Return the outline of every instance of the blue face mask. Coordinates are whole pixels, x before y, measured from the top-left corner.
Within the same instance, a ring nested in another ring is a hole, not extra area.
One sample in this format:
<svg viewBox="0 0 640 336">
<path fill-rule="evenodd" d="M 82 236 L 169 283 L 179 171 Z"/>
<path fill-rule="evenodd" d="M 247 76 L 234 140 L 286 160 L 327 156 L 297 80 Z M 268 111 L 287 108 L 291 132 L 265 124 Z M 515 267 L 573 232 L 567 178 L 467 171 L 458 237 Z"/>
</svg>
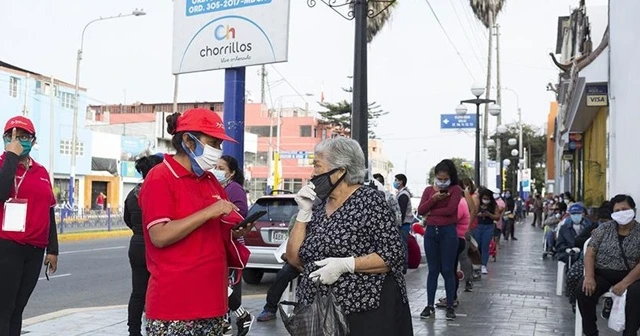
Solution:
<svg viewBox="0 0 640 336">
<path fill-rule="evenodd" d="M 222 184 L 226 183 L 228 180 L 228 178 L 226 176 L 226 171 L 216 169 L 211 171 L 218 181 Z"/>
<path fill-rule="evenodd" d="M 581 214 L 571 214 L 570 217 L 572 222 L 575 224 L 581 223 L 581 222 L 583 219 L 583 215 Z"/>
<path fill-rule="evenodd" d="M 393 186 L 395 189 L 399 189 L 400 185 L 399 187 L 399 182 L 397 181 L 395 181 L 393 182 Z"/>
<path fill-rule="evenodd" d="M 28 156 L 32 148 L 32 140 L 21 140 L 19 141 L 24 150 L 20 156 L 20 157 L 24 157 Z M 10 143 L 11 140 L 5 138 L 4 141 L 5 146 Z"/>
</svg>

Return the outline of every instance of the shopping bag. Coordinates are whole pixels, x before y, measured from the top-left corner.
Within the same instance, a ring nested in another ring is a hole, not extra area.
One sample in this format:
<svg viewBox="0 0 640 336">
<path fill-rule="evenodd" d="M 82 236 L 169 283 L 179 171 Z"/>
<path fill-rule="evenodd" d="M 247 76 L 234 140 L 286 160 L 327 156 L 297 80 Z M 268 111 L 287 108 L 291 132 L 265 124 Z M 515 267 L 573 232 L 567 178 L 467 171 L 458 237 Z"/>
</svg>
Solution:
<svg viewBox="0 0 640 336">
<path fill-rule="evenodd" d="M 318 286 L 316 298 L 312 304 L 306 306 L 296 302 L 282 301 L 279 305 L 279 309 L 282 320 L 287 330 L 291 336 L 347 336 L 349 333 L 349 327 L 345 315 L 337 302 L 331 288 L 328 292 L 328 296 L 322 297 Z M 294 308 L 291 314 L 287 313 L 286 306 L 291 306 Z"/>
<path fill-rule="evenodd" d="M 625 328 L 625 318 L 626 298 L 627 290 L 620 296 L 613 294 L 613 304 L 611 310 L 610 316 L 608 320 L 608 327 L 613 330 L 617 332 L 622 332 Z"/>
</svg>

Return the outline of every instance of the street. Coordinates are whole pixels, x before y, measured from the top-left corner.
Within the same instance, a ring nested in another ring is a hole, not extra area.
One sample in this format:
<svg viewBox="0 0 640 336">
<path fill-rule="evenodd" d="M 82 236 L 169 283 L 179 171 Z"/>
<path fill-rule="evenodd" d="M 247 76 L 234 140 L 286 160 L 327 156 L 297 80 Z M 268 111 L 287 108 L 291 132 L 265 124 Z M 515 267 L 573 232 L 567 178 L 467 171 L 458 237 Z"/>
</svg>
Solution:
<svg viewBox="0 0 640 336">
<path fill-rule="evenodd" d="M 42 273 L 37 286 L 24 312 L 24 319 L 69 308 L 78 308 L 127 304 L 131 289 L 130 270 L 128 258 L 128 250 L 129 238 L 114 238 L 64 243 L 60 243 L 59 269 L 49 282 Z M 271 284 L 275 278 L 275 274 L 266 274 L 260 286 L 243 284 L 243 295 L 265 294 Z"/>
</svg>

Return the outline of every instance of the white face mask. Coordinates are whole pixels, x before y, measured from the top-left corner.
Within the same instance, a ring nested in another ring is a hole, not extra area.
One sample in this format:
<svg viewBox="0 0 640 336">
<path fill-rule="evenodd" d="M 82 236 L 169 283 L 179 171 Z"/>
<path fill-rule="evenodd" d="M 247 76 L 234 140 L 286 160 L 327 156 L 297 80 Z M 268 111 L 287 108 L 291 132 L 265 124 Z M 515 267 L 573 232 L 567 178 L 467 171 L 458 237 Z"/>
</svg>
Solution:
<svg viewBox="0 0 640 336">
<path fill-rule="evenodd" d="M 192 164 L 192 169 L 194 173 L 198 176 L 202 176 L 204 172 L 212 169 L 216 166 L 218 161 L 222 155 L 222 150 L 210 146 L 203 143 L 193 135 L 189 133 L 188 135 L 194 140 L 196 144 L 196 148 L 192 151 L 183 143 L 182 145 L 189 157 Z"/>
<path fill-rule="evenodd" d="M 628 210 L 618 211 L 611 214 L 612 219 L 616 221 L 619 225 L 626 225 L 630 223 L 635 217 L 635 212 L 632 208 Z"/>
</svg>

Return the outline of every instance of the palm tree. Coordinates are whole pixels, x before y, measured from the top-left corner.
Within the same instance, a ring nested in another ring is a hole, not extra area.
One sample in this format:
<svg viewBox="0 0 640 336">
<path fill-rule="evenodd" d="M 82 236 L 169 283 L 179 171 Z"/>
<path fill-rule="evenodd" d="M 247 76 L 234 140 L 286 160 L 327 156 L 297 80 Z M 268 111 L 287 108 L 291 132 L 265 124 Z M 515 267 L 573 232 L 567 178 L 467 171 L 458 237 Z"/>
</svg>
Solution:
<svg viewBox="0 0 640 336">
<path fill-rule="evenodd" d="M 367 22 L 367 42 L 370 43 L 382 30 L 390 20 L 393 12 L 397 4 L 397 0 L 368 0 L 368 14 L 371 13 L 376 16 L 372 17 L 368 15 Z M 355 0 L 346 0 L 349 1 L 350 10 L 354 11 Z"/>
<path fill-rule="evenodd" d="M 491 72 L 493 48 L 493 35 L 492 30 L 494 27 L 498 15 L 502 10 L 505 4 L 506 0 L 470 0 L 470 5 L 477 19 L 489 30 L 488 39 L 488 63 L 486 87 L 486 98 L 490 100 L 491 88 Z M 485 104 L 484 122 L 483 125 L 488 125 L 489 119 L 488 109 L 489 105 Z M 489 135 L 488 127 L 484 127 L 483 132 L 483 143 L 486 143 Z M 481 160 L 486 163 L 486 156 Z"/>
</svg>

